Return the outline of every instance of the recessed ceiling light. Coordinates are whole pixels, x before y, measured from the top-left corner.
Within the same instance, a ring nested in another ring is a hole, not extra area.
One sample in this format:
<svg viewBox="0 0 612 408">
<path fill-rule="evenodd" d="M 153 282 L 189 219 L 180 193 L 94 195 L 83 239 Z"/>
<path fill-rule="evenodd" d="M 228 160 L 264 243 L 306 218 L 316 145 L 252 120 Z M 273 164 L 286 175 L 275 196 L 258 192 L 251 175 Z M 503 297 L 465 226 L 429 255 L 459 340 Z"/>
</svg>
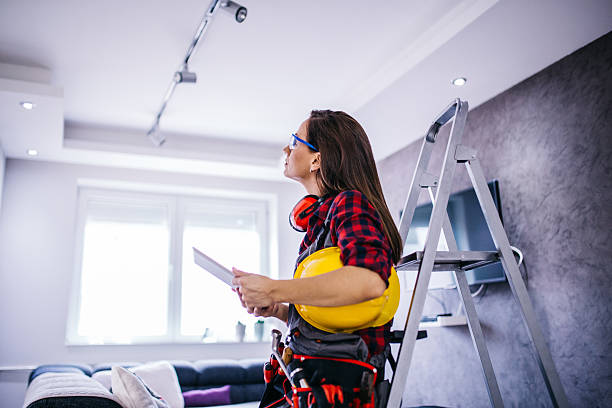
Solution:
<svg viewBox="0 0 612 408">
<path fill-rule="evenodd" d="M 458 86 L 464 86 L 467 81 L 467 79 L 463 77 L 458 77 L 460 78 L 457 78 L 452 81 L 453 85 Z"/>
<path fill-rule="evenodd" d="M 38 155 L 38 151 L 34 149 L 29 149 L 25 152 L 30 156 L 36 156 Z"/>
<path fill-rule="evenodd" d="M 31 110 L 36 106 L 33 102 L 27 101 L 23 101 L 19 103 L 23 108 L 27 110 Z"/>
</svg>

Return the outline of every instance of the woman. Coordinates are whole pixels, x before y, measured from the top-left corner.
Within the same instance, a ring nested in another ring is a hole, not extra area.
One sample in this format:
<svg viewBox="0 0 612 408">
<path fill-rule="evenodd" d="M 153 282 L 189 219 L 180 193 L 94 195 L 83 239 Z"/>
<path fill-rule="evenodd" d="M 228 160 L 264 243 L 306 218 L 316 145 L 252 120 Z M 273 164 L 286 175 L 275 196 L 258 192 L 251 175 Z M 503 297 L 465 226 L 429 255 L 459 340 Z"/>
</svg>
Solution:
<svg viewBox="0 0 612 408">
<path fill-rule="evenodd" d="M 331 337 L 305 322 L 296 311 L 294 305 L 329 306 L 351 305 L 377 298 L 385 292 L 392 267 L 400 258 L 402 248 L 401 239 L 384 199 L 369 141 L 365 132 L 356 120 L 344 112 L 314 110 L 301 125 L 284 150 L 286 156 L 284 175 L 299 182 L 309 194 L 319 198 L 311 208 L 304 239 L 301 243 L 297 265 L 309 254 L 331 245 L 339 247 L 343 267 L 318 276 L 300 279 L 276 280 L 234 269 L 234 283 L 243 306 L 255 316 L 275 317 L 287 323 L 290 329 L 288 344 L 295 352 L 308 347 L 307 338 L 319 343 Z M 346 357 L 345 352 L 352 358 L 369 362 L 380 368 L 384 367 L 384 354 L 391 325 L 391 321 L 381 326 L 365 328 L 356 332 L 357 344 L 348 335 L 347 344 L 353 342 L 353 349 L 341 350 L 337 357 Z"/>
</svg>

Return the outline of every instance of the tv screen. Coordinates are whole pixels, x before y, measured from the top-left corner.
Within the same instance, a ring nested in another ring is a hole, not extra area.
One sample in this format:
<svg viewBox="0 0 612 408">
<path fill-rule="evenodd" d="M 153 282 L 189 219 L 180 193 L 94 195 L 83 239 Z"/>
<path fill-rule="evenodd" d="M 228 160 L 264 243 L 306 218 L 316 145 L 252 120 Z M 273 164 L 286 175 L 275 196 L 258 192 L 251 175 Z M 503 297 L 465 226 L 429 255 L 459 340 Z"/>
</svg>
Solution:
<svg viewBox="0 0 612 408">
<path fill-rule="evenodd" d="M 447 209 L 457 244 L 459 250 L 484 251 L 495 251 L 496 249 L 474 190 L 470 188 L 453 194 L 449 197 L 449 203 Z M 404 254 L 423 250 L 428 227 L 433 205 L 429 203 L 417 207 L 410 228 L 404 247 Z M 501 282 L 506 280 L 505 274 L 500 261 L 471 270 L 465 272 L 469 285 L 488 283 Z M 450 287 L 454 285 L 454 280 L 451 273 L 434 272 L 431 279 L 430 288 Z M 503 224 L 500 197 L 498 180 L 493 180 L 487 184 Z M 441 239 L 437 250 L 447 250 L 443 239 Z"/>
</svg>

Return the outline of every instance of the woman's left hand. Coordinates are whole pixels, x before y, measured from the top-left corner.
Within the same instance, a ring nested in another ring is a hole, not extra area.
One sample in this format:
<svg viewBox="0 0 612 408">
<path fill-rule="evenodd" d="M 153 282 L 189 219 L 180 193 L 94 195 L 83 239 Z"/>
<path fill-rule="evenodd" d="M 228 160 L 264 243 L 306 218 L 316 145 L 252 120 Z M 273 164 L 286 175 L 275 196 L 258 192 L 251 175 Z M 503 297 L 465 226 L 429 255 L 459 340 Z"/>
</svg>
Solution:
<svg viewBox="0 0 612 408">
<path fill-rule="evenodd" d="M 231 268 L 234 275 L 232 283 L 238 287 L 242 302 L 246 305 L 247 309 L 260 308 L 272 306 L 276 303 L 272 296 L 272 292 L 275 280 L 261 275 L 248 273 L 235 268 Z"/>
</svg>

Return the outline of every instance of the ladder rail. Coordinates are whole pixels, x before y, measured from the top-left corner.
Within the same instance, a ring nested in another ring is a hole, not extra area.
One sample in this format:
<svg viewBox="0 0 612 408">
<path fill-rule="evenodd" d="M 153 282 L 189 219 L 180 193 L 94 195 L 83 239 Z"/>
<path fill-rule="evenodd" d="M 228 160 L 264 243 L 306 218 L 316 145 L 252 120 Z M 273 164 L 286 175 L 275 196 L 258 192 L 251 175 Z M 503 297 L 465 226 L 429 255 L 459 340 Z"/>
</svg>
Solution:
<svg viewBox="0 0 612 408">
<path fill-rule="evenodd" d="M 467 118 L 468 103 L 464 101 L 455 100 L 456 108 L 454 115 L 449 139 L 439 180 L 439 188 L 436 195 L 436 200 L 434 204 L 426 238 L 423 258 L 420 264 L 409 308 L 408 315 L 404 331 L 404 339 L 399 348 L 397 360 L 397 367 L 393 374 L 392 382 L 387 407 L 392 408 L 400 408 L 402 395 L 416 341 L 420 319 L 422 315 L 430 279 L 434 264 L 435 256 L 442 228 L 443 212 L 445 213 L 449 198 L 455 169 L 455 162 L 454 155 L 456 147 L 460 142 Z M 417 180 L 412 179 L 411 192 L 415 189 Z M 412 218 L 415 209 L 409 217 Z"/>
<path fill-rule="evenodd" d="M 533 306 L 528 294 L 506 234 L 487 186 L 486 180 L 478 159 L 475 158 L 465 162 L 466 167 L 479 201 L 494 243 L 500 254 L 500 259 L 507 278 L 515 298 L 519 304 L 523 319 L 536 354 L 536 358 L 553 404 L 557 407 L 569 407 L 569 403 L 542 332 L 537 322 Z"/>
<path fill-rule="evenodd" d="M 418 201 L 420 194 L 420 190 L 419 183 L 423 175 L 427 169 L 433 148 L 433 144 L 424 138 L 417 162 L 417 166 L 414 172 L 411 183 L 410 189 L 403 208 L 398 229 L 403 244 L 405 243 Z"/>
<path fill-rule="evenodd" d="M 461 107 L 461 103 L 460 99 L 455 99 L 434 121 L 428 130 L 423 140 L 417 161 L 417 166 L 412 178 L 408 195 L 404 205 L 398 229 L 402 242 L 406 239 L 418 202 L 419 197 L 421 192 L 419 184 L 428 167 L 436 137 L 440 128 L 451 119 L 456 116 Z"/>
<path fill-rule="evenodd" d="M 497 408 L 504 406 L 499 387 L 485 340 L 472 297 L 464 270 L 460 269 L 454 269 L 454 276 L 466 316 L 468 325 L 474 346 L 481 362 L 482 373 L 486 382 L 488 395 L 492 405 Z M 443 234 L 449 251 L 457 252 L 458 248 L 448 213 L 445 210 L 443 224 Z M 431 200 L 435 200 L 435 187 L 429 188 Z"/>
</svg>

